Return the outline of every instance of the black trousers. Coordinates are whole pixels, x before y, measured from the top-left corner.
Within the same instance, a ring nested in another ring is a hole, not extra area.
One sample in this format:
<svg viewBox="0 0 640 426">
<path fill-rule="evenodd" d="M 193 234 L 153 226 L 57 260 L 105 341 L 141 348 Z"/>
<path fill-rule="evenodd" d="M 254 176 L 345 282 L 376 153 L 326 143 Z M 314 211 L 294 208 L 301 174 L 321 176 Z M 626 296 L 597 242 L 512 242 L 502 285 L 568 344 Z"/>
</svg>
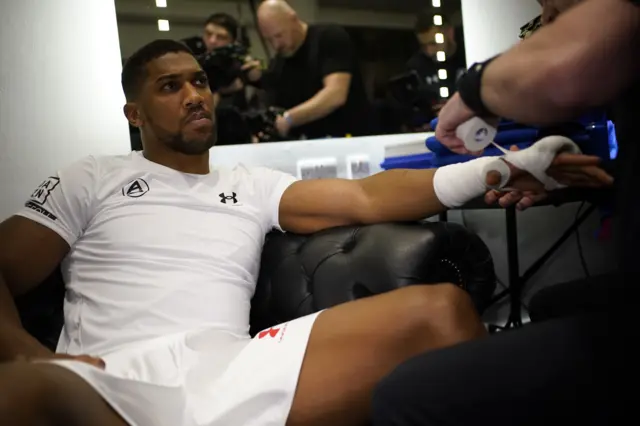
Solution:
<svg viewBox="0 0 640 426">
<path fill-rule="evenodd" d="M 618 303 L 616 309 L 552 319 L 438 351 L 419 356 L 401 365 L 380 383 L 374 393 L 372 408 L 373 426 L 462 426 L 477 425 L 506 426 L 556 424 L 579 425 L 609 425 L 622 423 L 616 420 L 623 418 L 636 403 L 637 387 L 635 363 L 639 361 L 629 351 L 636 343 L 635 320 L 628 310 Z"/>
</svg>

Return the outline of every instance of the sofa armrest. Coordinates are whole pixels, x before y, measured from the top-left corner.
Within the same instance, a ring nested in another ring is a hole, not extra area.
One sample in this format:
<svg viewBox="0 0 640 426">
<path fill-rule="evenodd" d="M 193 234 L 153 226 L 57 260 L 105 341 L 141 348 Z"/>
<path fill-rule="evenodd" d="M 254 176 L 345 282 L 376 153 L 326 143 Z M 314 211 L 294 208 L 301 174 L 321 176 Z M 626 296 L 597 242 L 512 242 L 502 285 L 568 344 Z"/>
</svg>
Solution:
<svg viewBox="0 0 640 426">
<path fill-rule="evenodd" d="M 280 233 L 269 233 L 263 251 L 261 272 L 252 304 L 251 328 L 253 332 L 346 302 L 416 284 L 455 283 L 469 292 L 480 313 L 487 307 L 495 289 L 496 281 L 492 259 L 488 248 L 479 237 L 460 225 L 442 222 L 422 222 L 418 223 L 394 223 L 332 229 L 308 236 Z"/>
</svg>

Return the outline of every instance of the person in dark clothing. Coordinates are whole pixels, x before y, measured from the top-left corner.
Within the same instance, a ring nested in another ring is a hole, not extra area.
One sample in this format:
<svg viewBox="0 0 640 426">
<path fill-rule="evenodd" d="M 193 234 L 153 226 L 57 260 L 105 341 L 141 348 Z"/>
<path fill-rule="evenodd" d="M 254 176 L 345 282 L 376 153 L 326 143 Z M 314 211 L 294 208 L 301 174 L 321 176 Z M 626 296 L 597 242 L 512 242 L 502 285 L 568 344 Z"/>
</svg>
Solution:
<svg viewBox="0 0 640 426">
<path fill-rule="evenodd" d="M 240 26 L 237 20 L 230 15 L 223 13 L 217 13 L 210 16 L 205 23 L 204 33 L 202 38 L 208 53 L 215 49 L 225 47 L 234 43 L 244 43 L 241 39 Z M 247 56 L 242 70 L 246 73 L 244 80 L 239 78 L 229 86 L 217 91 L 221 94 L 220 105 L 232 105 L 243 111 L 249 108 L 249 100 L 245 90 L 246 84 L 251 84 L 257 82 L 261 77 L 261 63 L 250 56 Z"/>
<path fill-rule="evenodd" d="M 466 152 L 462 143 L 455 135 L 456 127 L 475 116 L 501 116 L 525 123 L 550 124 L 574 117 L 586 109 L 613 104 L 619 149 L 616 179 L 617 213 L 620 217 L 617 240 L 620 257 L 619 273 L 605 281 L 587 283 L 584 289 L 601 299 L 598 304 L 586 301 L 568 306 L 568 315 L 554 312 L 552 319 L 476 341 L 420 356 L 403 364 L 379 384 L 373 398 L 375 426 L 445 425 L 450 426 L 476 424 L 507 425 L 537 425 L 549 422 L 582 425 L 618 424 L 629 412 L 637 361 L 637 351 L 633 349 L 634 321 L 632 290 L 637 278 L 637 243 L 640 239 L 640 166 L 640 145 L 636 137 L 640 111 L 640 0 L 544 0 L 541 30 L 509 51 L 485 63 L 474 65 L 460 81 L 460 90 L 442 109 L 436 136 L 451 149 L 461 153 Z M 532 199 L 516 191 L 503 202 L 519 202 L 522 209 L 531 206 Z"/>
<path fill-rule="evenodd" d="M 248 55 L 245 59 L 242 68 L 243 76 L 234 80 L 229 86 L 220 88 L 212 87 L 212 90 L 219 94 L 219 102 L 216 108 L 216 113 L 220 123 L 218 131 L 220 145 L 255 142 L 256 136 L 252 135 L 242 115 L 244 113 L 259 106 L 259 100 L 255 89 L 247 86 L 257 85 L 261 77 L 261 63 Z M 240 25 L 236 19 L 227 13 L 214 13 L 205 22 L 202 38 L 202 42 L 207 53 L 237 43 L 243 44 Z"/>
<path fill-rule="evenodd" d="M 424 85 L 421 91 L 422 98 L 432 100 L 433 108 L 430 113 L 432 119 L 444 104 L 447 98 L 456 91 L 456 81 L 466 70 L 466 53 L 464 47 L 462 30 L 453 26 L 444 16 L 440 15 L 436 26 L 433 11 L 425 11 L 418 15 L 415 26 L 415 33 L 421 48 L 409 60 L 406 66 L 409 71 L 415 71 Z M 447 88 L 446 93 L 441 93 L 442 87 Z"/>
<path fill-rule="evenodd" d="M 281 0 L 267 0 L 261 4 L 258 13 L 260 31 L 276 52 L 276 57 L 272 60 L 268 71 L 263 77 L 262 82 L 271 106 L 286 109 L 285 113 L 277 119 L 276 126 L 281 136 L 293 139 L 356 136 L 369 135 L 369 104 L 353 44 L 347 32 L 341 27 L 329 25 L 310 25 L 302 21 L 288 4 Z"/>
</svg>

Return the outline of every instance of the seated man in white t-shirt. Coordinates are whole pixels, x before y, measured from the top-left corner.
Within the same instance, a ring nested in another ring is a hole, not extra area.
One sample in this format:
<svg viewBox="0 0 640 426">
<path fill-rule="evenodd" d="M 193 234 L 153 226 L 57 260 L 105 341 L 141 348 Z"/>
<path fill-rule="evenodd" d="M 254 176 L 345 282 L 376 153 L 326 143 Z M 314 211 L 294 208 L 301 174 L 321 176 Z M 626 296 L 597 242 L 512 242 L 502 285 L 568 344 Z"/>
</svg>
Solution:
<svg viewBox="0 0 640 426">
<path fill-rule="evenodd" d="M 0 361 L 11 361 L 0 366 L 0 418 L 12 418 L 12 424 L 177 426 L 358 425 L 367 420 L 371 391 L 378 380 L 403 361 L 422 352 L 485 336 L 485 331 L 466 293 L 453 285 L 416 286 L 349 303 L 263 331 L 252 339 L 248 336 L 250 303 L 256 283 L 265 234 L 274 229 L 308 234 L 334 226 L 423 219 L 485 193 L 487 183 L 505 176 L 485 173 L 487 158 L 439 170 L 390 171 L 360 180 L 297 181 L 287 174 L 262 168 L 209 169 L 209 150 L 216 141 L 215 98 L 208 86 L 206 76 L 188 49 L 178 42 L 159 40 L 140 49 L 126 64 L 121 77 L 127 101 L 124 111 L 130 123 L 141 129 L 145 151 L 122 156 L 83 159 L 46 179 L 32 194 L 22 211 L 0 224 Z M 61 262 L 67 290 L 64 309 L 65 320 L 56 355 L 51 353 L 23 330 L 10 297 L 23 294 L 45 279 Z M 594 185 L 610 179 L 596 168 L 597 159 L 561 153 L 550 168 L 558 179 L 580 175 Z M 509 165 L 510 187 L 540 191 L 542 185 L 526 173 Z M 505 202 L 518 201 L 525 192 L 511 192 Z M 563 176 L 563 164 L 571 164 L 570 173 Z"/>
</svg>

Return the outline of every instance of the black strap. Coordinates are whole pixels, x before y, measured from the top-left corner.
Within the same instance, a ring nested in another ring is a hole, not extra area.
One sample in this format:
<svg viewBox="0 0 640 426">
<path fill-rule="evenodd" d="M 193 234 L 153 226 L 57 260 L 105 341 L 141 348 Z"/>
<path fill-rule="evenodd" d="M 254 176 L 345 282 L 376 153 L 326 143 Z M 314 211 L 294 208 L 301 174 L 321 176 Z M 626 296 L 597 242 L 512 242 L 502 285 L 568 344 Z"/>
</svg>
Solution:
<svg viewBox="0 0 640 426">
<path fill-rule="evenodd" d="M 498 55 L 484 62 L 472 65 L 469 69 L 458 81 L 458 93 L 466 105 L 477 115 L 481 117 L 484 117 L 493 115 L 485 105 L 481 97 L 481 84 L 482 76 L 487 65 L 488 65 L 500 55 Z"/>
</svg>

